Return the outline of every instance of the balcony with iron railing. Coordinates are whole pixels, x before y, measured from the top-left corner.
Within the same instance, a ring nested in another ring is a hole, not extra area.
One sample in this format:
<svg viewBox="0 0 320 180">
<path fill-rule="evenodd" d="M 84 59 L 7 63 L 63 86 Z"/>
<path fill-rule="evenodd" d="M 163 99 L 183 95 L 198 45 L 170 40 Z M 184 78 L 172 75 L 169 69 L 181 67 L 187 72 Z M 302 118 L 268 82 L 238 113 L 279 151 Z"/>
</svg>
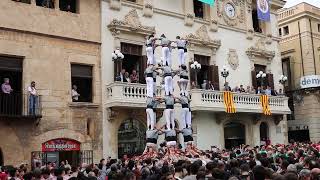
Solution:
<svg viewBox="0 0 320 180">
<path fill-rule="evenodd" d="M 42 116 L 41 100 L 41 96 L 32 96 L 24 94 L 15 93 L 7 94 L 1 93 L 0 96 L 0 118 L 5 119 L 40 119 Z"/>
<path fill-rule="evenodd" d="M 146 104 L 146 85 L 142 84 L 124 83 L 118 82 L 107 85 L 106 92 L 107 97 L 106 104 L 107 107 L 134 107 L 145 108 Z M 191 106 L 192 111 L 209 111 L 224 112 L 225 110 L 222 91 L 215 91 L 196 89 L 191 90 L 192 97 Z M 259 95 L 254 94 L 238 93 L 234 93 L 233 98 L 236 108 L 237 112 L 252 113 L 262 113 L 262 107 Z M 270 109 L 273 114 L 290 114 L 290 110 L 288 106 L 288 97 L 282 96 L 269 96 L 269 105 Z M 161 90 L 162 89 L 158 88 L 156 95 L 161 97 Z"/>
</svg>

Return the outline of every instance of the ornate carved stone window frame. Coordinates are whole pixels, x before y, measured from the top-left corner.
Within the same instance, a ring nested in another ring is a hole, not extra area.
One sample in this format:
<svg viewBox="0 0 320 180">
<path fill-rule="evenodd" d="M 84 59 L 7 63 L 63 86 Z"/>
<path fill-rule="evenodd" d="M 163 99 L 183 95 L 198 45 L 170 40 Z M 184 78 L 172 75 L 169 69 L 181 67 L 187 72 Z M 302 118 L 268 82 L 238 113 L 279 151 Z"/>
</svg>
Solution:
<svg viewBox="0 0 320 180">
<path fill-rule="evenodd" d="M 221 40 L 212 40 L 209 35 L 208 32 L 206 25 L 202 25 L 195 33 L 191 33 L 185 37 L 187 39 L 189 44 L 188 51 L 191 63 L 193 60 L 194 54 L 204 55 L 206 56 L 210 56 L 210 65 L 214 65 L 215 64 L 214 57 L 216 53 L 216 51 L 220 48 L 221 44 Z"/>
<path fill-rule="evenodd" d="M 251 70 L 254 70 L 254 64 L 265 65 L 267 68 L 268 74 L 271 70 L 270 68 L 271 62 L 275 56 L 275 51 L 270 51 L 266 49 L 265 45 L 266 43 L 265 38 L 261 38 L 256 42 L 254 46 L 248 48 L 246 52 L 247 55 L 251 61 Z"/>
</svg>

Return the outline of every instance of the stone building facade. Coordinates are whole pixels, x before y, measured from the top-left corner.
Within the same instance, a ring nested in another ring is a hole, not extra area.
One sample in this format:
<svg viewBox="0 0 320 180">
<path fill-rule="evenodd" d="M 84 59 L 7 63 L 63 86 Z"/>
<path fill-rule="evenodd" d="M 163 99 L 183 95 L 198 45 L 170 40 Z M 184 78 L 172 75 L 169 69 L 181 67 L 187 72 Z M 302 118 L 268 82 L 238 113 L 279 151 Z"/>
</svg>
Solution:
<svg viewBox="0 0 320 180">
<path fill-rule="evenodd" d="M 103 150 L 104 156 L 116 157 L 126 153 L 133 153 L 140 152 L 144 149 L 139 144 L 141 138 L 138 132 L 146 130 L 146 117 L 145 113 L 146 87 L 143 83 L 143 74 L 146 64 L 145 40 L 148 35 L 155 33 L 157 38 L 163 33 L 171 40 L 175 40 L 177 35 L 186 38 L 190 42 L 187 60 L 188 64 L 196 61 L 203 65 L 196 82 L 195 73 L 189 67 L 190 79 L 199 85 L 205 80 L 212 81 L 215 91 L 197 89 L 190 89 L 192 96 L 191 106 L 193 118 L 193 130 L 195 142 L 200 149 L 209 149 L 213 146 L 225 147 L 233 143 L 244 143 L 252 145 L 260 145 L 262 139 L 268 139 L 273 143 L 287 143 L 287 127 L 285 114 L 291 114 L 287 104 L 288 98 L 284 97 L 270 97 L 270 106 L 273 116 L 266 116 L 262 115 L 260 96 L 251 94 L 233 94 L 237 110 L 237 114 L 227 114 L 224 107 L 222 91 L 224 83 L 224 78 L 220 76 L 220 71 L 224 65 L 230 68 L 230 74 L 226 79 L 233 88 L 237 86 L 256 86 L 261 82 L 256 80 L 256 73 L 263 70 L 268 76 L 262 81 L 277 90 L 284 88 L 277 81 L 282 72 L 276 11 L 282 7 L 285 2 L 281 0 L 271 0 L 271 22 L 262 22 L 257 19 L 256 1 L 248 0 L 218 0 L 213 7 L 194 0 L 163 0 L 159 1 L 151 0 L 111 0 L 102 2 L 102 35 L 102 76 L 103 128 Z M 115 77 L 123 67 L 129 74 L 133 70 L 137 70 L 140 77 L 139 83 L 124 83 L 115 81 Z M 121 61 L 112 61 L 111 53 L 118 48 L 126 57 Z M 157 123 L 159 127 L 165 123 L 162 116 L 163 104 L 157 109 Z M 177 53 L 174 49 L 172 55 L 173 69 L 178 69 Z M 158 96 L 163 96 L 163 90 L 160 84 L 162 78 L 158 77 Z M 157 62 L 161 61 L 161 46 L 155 50 Z M 178 104 L 175 109 L 175 117 L 180 120 L 180 108 Z M 178 88 L 176 83 L 179 78 L 175 77 L 175 96 L 179 96 Z M 162 136 L 158 142 L 162 142 Z"/>
<path fill-rule="evenodd" d="M 76 148 L 80 146 L 73 154 L 63 153 L 63 147 L 59 153 L 50 154 L 57 158 L 57 162 L 67 159 L 71 164 L 79 163 L 78 159 L 86 158 L 87 162 L 96 161 L 102 157 L 102 126 L 100 48 L 100 0 L 77 1 L 79 4 L 71 4 L 70 10 L 66 6 L 65 1 L 61 0 L 53 1 L 49 4 L 42 4 L 35 0 L 24 0 L 20 1 L 2 0 L 0 4 L 0 61 L 1 85 L 4 77 L 10 78 L 12 86 L 17 87 L 10 96 L 18 95 L 23 97 L 15 105 L 22 106 L 22 110 L 16 112 L 12 115 L 7 115 L 2 112 L 0 114 L 0 163 L 8 165 L 18 165 L 23 162 L 30 164 L 31 157 L 49 161 L 49 155 L 44 155 L 45 144 L 50 142 L 58 148 L 59 143 L 73 142 Z M 42 109 L 37 116 L 29 115 L 26 109 L 28 105 L 27 89 L 31 81 L 35 81 L 38 94 L 40 95 L 39 105 Z M 78 85 L 79 102 L 73 102 L 71 96 L 71 85 Z M 20 72 L 15 74 L 16 70 Z"/>
<path fill-rule="evenodd" d="M 285 87 L 288 95 L 291 96 L 290 101 L 290 107 L 293 112 L 291 116 L 288 118 L 289 138 L 302 141 L 307 140 L 318 142 L 320 137 L 319 134 L 320 104 L 319 85 L 312 88 L 303 89 L 300 85 L 301 78 L 313 75 L 320 75 L 320 8 L 311 5 L 307 3 L 301 3 L 290 8 L 281 10 L 278 14 L 279 24 L 279 32 L 281 35 L 280 48 L 284 73 L 289 79 Z"/>
</svg>

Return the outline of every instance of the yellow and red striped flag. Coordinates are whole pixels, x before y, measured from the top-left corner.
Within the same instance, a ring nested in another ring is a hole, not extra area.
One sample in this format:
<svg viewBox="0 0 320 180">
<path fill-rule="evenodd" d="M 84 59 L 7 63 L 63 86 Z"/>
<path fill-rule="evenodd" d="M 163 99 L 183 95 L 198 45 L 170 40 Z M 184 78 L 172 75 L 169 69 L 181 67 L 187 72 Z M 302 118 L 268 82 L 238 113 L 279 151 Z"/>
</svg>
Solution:
<svg viewBox="0 0 320 180">
<path fill-rule="evenodd" d="M 236 108 L 233 100 L 233 96 L 232 92 L 228 91 L 224 91 L 223 95 L 225 108 L 226 109 L 226 113 L 236 113 Z"/>
<path fill-rule="evenodd" d="M 269 96 L 267 95 L 261 95 L 260 99 L 263 111 L 264 116 L 265 115 L 269 115 L 269 116 L 271 115 L 271 111 L 269 107 Z"/>
</svg>

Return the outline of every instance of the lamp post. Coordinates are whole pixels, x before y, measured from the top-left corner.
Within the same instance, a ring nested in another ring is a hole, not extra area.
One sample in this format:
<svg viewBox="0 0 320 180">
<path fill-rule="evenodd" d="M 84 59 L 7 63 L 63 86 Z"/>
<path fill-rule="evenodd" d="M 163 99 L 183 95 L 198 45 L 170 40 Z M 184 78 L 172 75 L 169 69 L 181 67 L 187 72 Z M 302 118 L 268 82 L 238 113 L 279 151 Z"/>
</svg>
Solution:
<svg viewBox="0 0 320 180">
<path fill-rule="evenodd" d="M 226 82 L 226 79 L 229 75 L 229 69 L 224 65 L 220 73 L 221 73 L 221 75 L 224 79 L 225 80 L 224 84 L 226 84 L 227 80 Z"/>
<path fill-rule="evenodd" d="M 198 82 L 197 81 L 197 74 L 201 69 L 201 64 L 200 64 L 196 61 L 194 61 L 190 66 L 192 71 L 194 71 L 195 75 L 195 86 L 197 87 Z"/>
<path fill-rule="evenodd" d="M 260 86 L 263 86 L 263 82 L 264 78 L 266 78 L 267 75 L 265 75 L 267 74 L 262 71 L 258 71 L 260 72 L 256 75 L 256 79 L 261 81 L 259 82 L 261 83 Z"/>
<path fill-rule="evenodd" d="M 118 76 L 120 71 L 121 71 L 121 63 L 124 58 L 124 56 L 119 49 L 118 47 L 113 53 L 112 51 L 111 57 L 112 55 L 112 59 L 116 65 L 116 76 Z"/>
<path fill-rule="evenodd" d="M 285 83 L 286 83 L 288 79 L 287 76 L 281 75 L 279 79 L 279 83 L 283 85 L 283 94 L 285 91 Z"/>
</svg>

